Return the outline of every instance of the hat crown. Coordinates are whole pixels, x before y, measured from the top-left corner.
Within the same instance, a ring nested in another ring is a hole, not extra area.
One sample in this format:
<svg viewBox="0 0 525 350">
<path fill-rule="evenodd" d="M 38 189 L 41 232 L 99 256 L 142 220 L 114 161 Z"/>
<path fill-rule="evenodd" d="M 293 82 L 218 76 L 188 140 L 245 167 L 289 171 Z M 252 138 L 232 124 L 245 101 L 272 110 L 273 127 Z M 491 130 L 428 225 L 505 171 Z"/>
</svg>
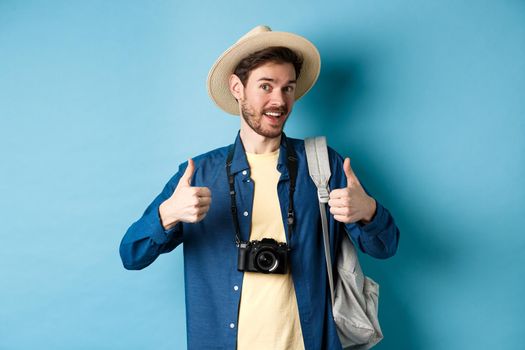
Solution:
<svg viewBox="0 0 525 350">
<path fill-rule="evenodd" d="M 241 37 L 238 41 L 239 42 L 250 37 L 255 36 L 259 34 L 272 31 L 270 27 L 265 25 L 260 25 L 255 27 L 247 33 Z"/>
</svg>

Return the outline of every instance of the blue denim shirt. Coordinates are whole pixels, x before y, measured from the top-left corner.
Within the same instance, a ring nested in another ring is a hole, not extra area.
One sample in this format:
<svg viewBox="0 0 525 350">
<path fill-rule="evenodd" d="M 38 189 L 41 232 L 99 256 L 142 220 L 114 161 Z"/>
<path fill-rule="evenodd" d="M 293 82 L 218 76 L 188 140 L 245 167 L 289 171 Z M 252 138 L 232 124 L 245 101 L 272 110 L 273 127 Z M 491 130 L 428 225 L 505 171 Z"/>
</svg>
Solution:
<svg viewBox="0 0 525 350">
<path fill-rule="evenodd" d="M 209 152 L 194 158 L 195 170 L 192 180 L 192 186 L 206 186 L 212 191 L 212 201 L 209 211 L 203 220 L 194 224 L 180 223 L 168 231 L 163 230 L 158 213 L 159 205 L 171 196 L 187 166 L 187 162 L 183 163 L 161 192 L 148 207 L 141 218 L 131 225 L 122 240 L 120 247 L 120 253 L 125 269 L 142 269 L 152 263 L 160 254 L 170 252 L 180 244 L 184 244 L 184 256 L 187 326 L 187 343 L 189 349 L 236 349 L 238 311 L 244 274 L 237 270 L 238 249 L 235 243 L 235 229 L 230 208 L 230 197 L 225 165 L 229 145 Z M 324 254 L 317 190 L 309 176 L 303 140 L 288 138 L 298 157 L 298 170 L 294 202 L 296 220 L 292 235 L 288 231 L 286 220 L 289 198 L 289 175 L 286 165 L 286 137 L 283 133 L 277 168 L 281 174 L 277 188 L 287 241 L 292 247 L 290 254 L 290 267 L 295 289 L 305 349 L 341 349 L 332 315 Z M 399 232 L 390 213 L 379 202 L 373 221 L 365 225 L 339 223 L 328 212 L 332 259 L 336 259 L 336 247 L 341 241 L 342 235 L 348 233 L 361 251 L 377 258 L 387 258 L 395 254 L 398 244 Z M 237 135 L 231 171 L 234 176 L 241 240 L 249 241 L 254 185 L 250 178 L 250 170 L 239 135 Z M 343 169 L 343 158 L 329 147 L 329 157 L 332 175 L 329 184 L 331 190 L 346 187 L 346 179 Z"/>
</svg>

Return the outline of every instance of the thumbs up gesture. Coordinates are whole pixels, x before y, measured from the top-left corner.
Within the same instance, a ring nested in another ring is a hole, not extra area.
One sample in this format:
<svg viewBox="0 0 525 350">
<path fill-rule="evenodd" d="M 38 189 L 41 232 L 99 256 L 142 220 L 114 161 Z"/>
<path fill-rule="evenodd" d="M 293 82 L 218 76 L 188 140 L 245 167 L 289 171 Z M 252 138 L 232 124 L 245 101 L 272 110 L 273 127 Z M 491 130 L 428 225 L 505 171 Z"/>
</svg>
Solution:
<svg viewBox="0 0 525 350">
<path fill-rule="evenodd" d="M 175 226 L 178 222 L 195 223 L 201 221 L 206 215 L 209 209 L 211 202 L 211 191 L 206 187 L 191 187 L 191 181 L 195 167 L 193 160 L 189 159 L 187 167 L 171 197 L 162 203 L 159 207 L 159 213 L 164 229 L 169 229 Z"/>
<path fill-rule="evenodd" d="M 374 215 L 376 210 L 376 203 L 374 199 L 366 194 L 357 177 L 350 166 L 350 159 L 346 158 L 344 161 L 343 167 L 347 180 L 347 187 L 345 188 L 336 189 L 330 192 L 328 205 L 329 205 L 331 214 L 334 215 L 334 219 L 340 222 L 347 223 L 354 223 L 360 221 L 364 223 L 370 222 Z"/>
</svg>

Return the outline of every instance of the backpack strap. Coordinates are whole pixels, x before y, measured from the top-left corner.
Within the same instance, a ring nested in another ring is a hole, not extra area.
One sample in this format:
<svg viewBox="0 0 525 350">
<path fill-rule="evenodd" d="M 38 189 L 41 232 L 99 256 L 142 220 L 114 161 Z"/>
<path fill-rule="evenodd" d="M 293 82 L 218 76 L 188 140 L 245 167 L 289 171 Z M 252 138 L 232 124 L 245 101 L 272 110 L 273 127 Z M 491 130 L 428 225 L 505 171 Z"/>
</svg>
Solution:
<svg viewBox="0 0 525 350">
<path fill-rule="evenodd" d="M 364 276 L 360 267 L 355 247 L 348 236 L 344 237 L 339 248 L 339 255 L 336 264 L 336 273 L 350 269 L 353 274 L 340 274 L 336 287 L 334 283 L 334 272 L 331 262 L 330 247 L 326 209 L 330 191 L 327 183 L 331 174 L 328 159 L 328 155 L 325 136 L 305 139 L 305 146 L 310 176 L 317 187 L 322 225 L 325 257 L 332 304 L 332 312 L 341 344 L 344 349 L 369 349 L 380 341 L 383 337 L 378 318 L 378 307 L 379 285 L 369 278 Z M 337 286 L 337 300 L 334 292 Z"/>
<path fill-rule="evenodd" d="M 326 203 L 328 203 L 329 195 L 330 192 L 328 184 L 331 174 L 327 148 L 326 138 L 323 136 L 322 136 L 305 139 L 305 148 L 310 176 L 317 187 L 322 226 L 326 265 L 328 274 L 332 306 L 334 305 L 334 289 L 333 272 L 332 268 L 329 237 L 326 210 Z"/>
</svg>

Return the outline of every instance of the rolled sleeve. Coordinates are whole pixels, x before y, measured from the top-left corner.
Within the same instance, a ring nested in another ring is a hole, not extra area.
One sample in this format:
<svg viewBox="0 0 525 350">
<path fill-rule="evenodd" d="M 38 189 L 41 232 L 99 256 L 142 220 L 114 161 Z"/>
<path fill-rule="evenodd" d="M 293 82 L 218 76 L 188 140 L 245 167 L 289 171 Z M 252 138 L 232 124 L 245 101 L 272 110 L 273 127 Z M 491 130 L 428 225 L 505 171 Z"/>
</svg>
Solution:
<svg viewBox="0 0 525 350">
<path fill-rule="evenodd" d="M 368 235 L 375 236 L 382 232 L 386 228 L 387 216 L 388 214 L 385 209 L 381 204 L 376 201 L 376 211 L 372 219 L 369 223 L 364 224 L 358 223 L 359 227 Z"/>
<path fill-rule="evenodd" d="M 394 255 L 397 251 L 399 236 L 399 230 L 395 223 L 393 218 L 387 209 L 383 207 L 380 203 L 376 201 L 377 205 L 376 213 L 371 222 L 364 225 L 358 223 L 345 225 L 346 230 L 359 246 L 360 250 L 376 258 L 385 259 Z"/>
</svg>

